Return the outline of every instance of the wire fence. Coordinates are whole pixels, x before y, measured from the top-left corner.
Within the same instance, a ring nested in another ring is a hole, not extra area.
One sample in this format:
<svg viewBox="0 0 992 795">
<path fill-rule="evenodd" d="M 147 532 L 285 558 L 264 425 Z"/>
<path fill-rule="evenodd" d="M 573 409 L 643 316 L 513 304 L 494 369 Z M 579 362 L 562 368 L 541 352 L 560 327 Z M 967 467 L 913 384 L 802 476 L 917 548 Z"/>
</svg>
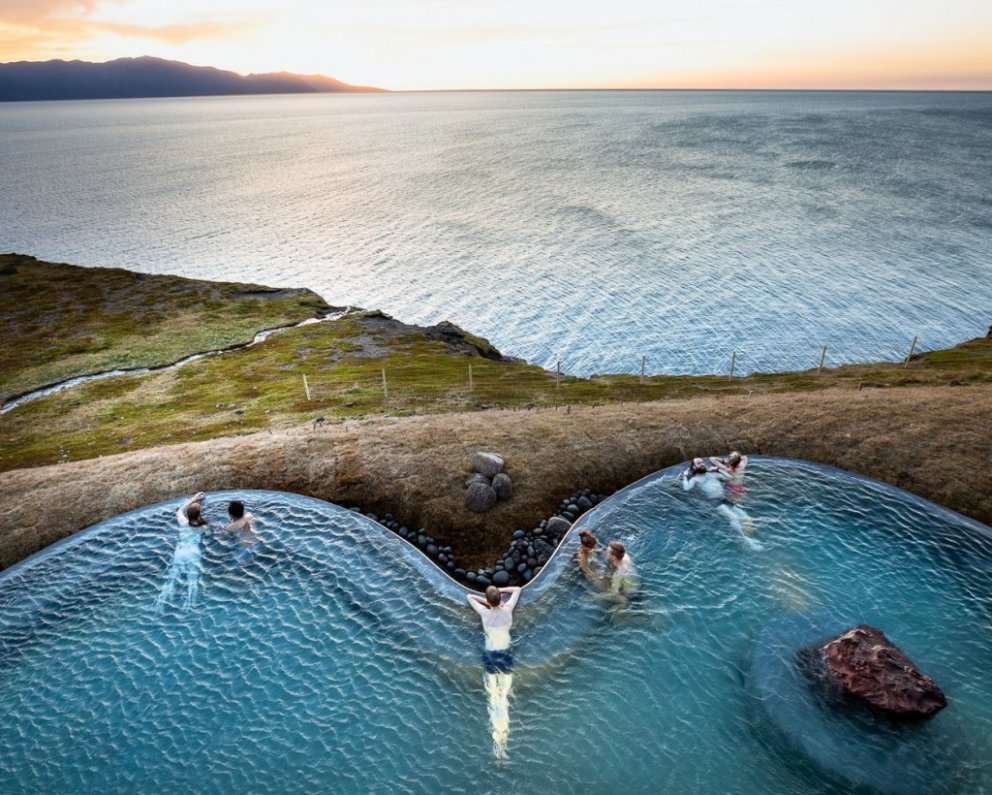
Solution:
<svg viewBox="0 0 992 795">
<path fill-rule="evenodd" d="M 332 366 L 325 370 L 316 369 L 299 377 L 299 408 L 326 406 L 352 413 L 437 409 L 441 405 L 457 409 L 502 407 L 527 408 L 642 401 L 666 398 L 688 397 L 707 392 L 728 392 L 747 379 L 754 384 L 803 386 L 812 385 L 825 374 L 828 346 L 821 346 L 814 366 L 807 371 L 740 375 L 736 372 L 738 351 L 731 351 L 725 373 L 677 376 L 648 372 L 648 357 L 641 357 L 639 372 L 577 377 L 563 373 L 559 363 L 553 371 L 526 364 L 475 359 L 454 358 L 445 364 L 390 364 L 380 367 L 370 365 L 356 372 L 352 367 L 343 372 Z M 919 339 L 914 337 L 901 364 L 907 367 L 916 351 Z M 857 374 L 849 377 L 856 382 Z"/>
</svg>

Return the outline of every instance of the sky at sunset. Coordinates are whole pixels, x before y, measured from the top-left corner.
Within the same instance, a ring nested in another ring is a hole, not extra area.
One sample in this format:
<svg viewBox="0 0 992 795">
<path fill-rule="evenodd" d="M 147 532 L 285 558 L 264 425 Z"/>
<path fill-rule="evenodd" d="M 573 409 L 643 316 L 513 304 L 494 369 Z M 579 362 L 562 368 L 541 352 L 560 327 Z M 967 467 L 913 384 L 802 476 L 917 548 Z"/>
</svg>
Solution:
<svg viewBox="0 0 992 795">
<path fill-rule="evenodd" d="M 229 0 L 44 0 L 0 0 L 0 61 L 64 59 L 103 61 L 119 57 L 150 55 L 245 72 L 286 71 L 324 74 L 353 83 L 403 89 L 588 87 L 992 89 L 992 0 L 708 0 L 674 3 L 663 0 L 614 0 L 594 3 L 575 0 Z"/>
</svg>

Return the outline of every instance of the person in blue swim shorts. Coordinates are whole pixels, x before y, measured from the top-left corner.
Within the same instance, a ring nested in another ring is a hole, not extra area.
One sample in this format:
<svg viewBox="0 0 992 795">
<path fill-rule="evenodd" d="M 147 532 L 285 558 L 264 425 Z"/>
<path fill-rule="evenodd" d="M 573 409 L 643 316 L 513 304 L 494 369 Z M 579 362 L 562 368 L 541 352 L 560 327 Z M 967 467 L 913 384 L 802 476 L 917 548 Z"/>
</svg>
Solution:
<svg viewBox="0 0 992 795">
<path fill-rule="evenodd" d="M 485 638 L 485 648 L 483 654 L 484 682 L 488 697 L 488 706 L 495 757 L 499 760 L 507 759 L 506 749 L 509 733 L 509 698 L 512 687 L 512 668 L 513 662 L 510 632 L 512 625 L 512 614 L 521 594 L 521 587 L 500 588 L 489 586 L 483 598 L 471 592 L 467 596 L 468 604 L 478 613 L 482 621 Z M 503 595 L 508 597 L 504 603 Z"/>
</svg>

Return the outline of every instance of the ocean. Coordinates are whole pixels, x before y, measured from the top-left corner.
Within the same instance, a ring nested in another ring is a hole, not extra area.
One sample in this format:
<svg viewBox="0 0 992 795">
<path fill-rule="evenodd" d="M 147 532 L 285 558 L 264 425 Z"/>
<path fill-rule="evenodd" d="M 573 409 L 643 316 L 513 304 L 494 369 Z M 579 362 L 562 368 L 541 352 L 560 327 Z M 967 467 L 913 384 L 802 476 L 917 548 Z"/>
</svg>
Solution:
<svg viewBox="0 0 992 795">
<path fill-rule="evenodd" d="M 901 359 L 917 335 L 917 350 L 939 348 L 985 333 L 992 320 L 992 93 L 582 91 L 578 92 L 481 92 L 267 96 L 0 104 L 0 249 L 83 265 L 312 288 L 332 304 L 380 308 L 406 322 L 432 323 L 447 319 L 495 343 L 504 353 L 574 374 L 639 371 L 643 360 L 647 373 L 726 373 L 733 353 L 738 372 L 815 368 L 825 345 L 827 363 Z"/>
</svg>

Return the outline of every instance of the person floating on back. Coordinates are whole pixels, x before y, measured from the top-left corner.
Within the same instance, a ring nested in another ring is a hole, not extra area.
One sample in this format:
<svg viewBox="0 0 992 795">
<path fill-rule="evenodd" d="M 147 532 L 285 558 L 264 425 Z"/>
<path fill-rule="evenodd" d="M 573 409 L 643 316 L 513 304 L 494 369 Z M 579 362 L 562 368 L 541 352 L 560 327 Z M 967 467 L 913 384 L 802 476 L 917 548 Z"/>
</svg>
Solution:
<svg viewBox="0 0 992 795">
<path fill-rule="evenodd" d="M 499 761 L 507 758 L 506 749 L 509 733 L 509 698 L 512 687 L 512 671 L 513 661 L 510 632 L 512 625 L 512 614 L 521 594 L 521 587 L 512 587 L 500 589 L 495 586 L 488 586 L 484 599 L 473 593 L 467 595 L 468 604 L 480 615 L 485 635 L 485 649 L 483 655 L 484 682 L 488 698 L 488 706 L 494 754 Z M 509 598 L 503 603 L 503 595 Z"/>
<path fill-rule="evenodd" d="M 204 528 L 208 524 L 202 516 L 202 507 L 206 496 L 200 491 L 177 509 L 176 518 L 180 528 L 178 540 L 167 572 L 166 581 L 155 603 L 160 610 L 173 598 L 178 579 L 185 575 L 187 589 L 186 596 L 182 606 L 182 610 L 189 610 L 198 598 L 201 567 L 201 542 Z"/>
<path fill-rule="evenodd" d="M 740 533 L 743 543 L 747 549 L 755 551 L 763 549 L 763 545 L 749 536 L 748 531 L 754 523 L 744 510 L 729 499 L 724 489 L 724 484 L 731 476 L 717 468 L 709 469 L 702 458 L 695 458 L 690 465 L 680 476 L 683 491 L 695 490 L 726 519 L 734 530 Z"/>
</svg>

